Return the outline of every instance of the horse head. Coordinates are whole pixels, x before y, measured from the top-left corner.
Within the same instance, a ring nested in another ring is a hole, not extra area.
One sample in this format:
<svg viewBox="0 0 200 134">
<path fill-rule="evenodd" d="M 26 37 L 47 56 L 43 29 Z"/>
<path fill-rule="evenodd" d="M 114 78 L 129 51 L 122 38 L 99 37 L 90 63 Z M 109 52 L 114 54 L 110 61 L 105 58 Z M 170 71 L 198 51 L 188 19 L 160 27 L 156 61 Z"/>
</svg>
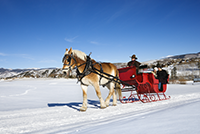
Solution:
<svg viewBox="0 0 200 134">
<path fill-rule="evenodd" d="M 66 51 L 62 60 L 63 64 L 63 68 L 61 69 L 63 69 L 63 73 L 68 75 L 69 71 L 73 69 L 74 67 L 75 69 L 76 64 L 75 66 L 76 62 L 76 61 L 74 57 L 73 56 L 72 48 L 69 49 L 71 50 L 66 49 Z"/>
<path fill-rule="evenodd" d="M 63 73 L 68 75 L 70 71 L 76 67 L 78 63 L 79 64 L 80 62 L 84 62 L 86 61 L 86 57 L 87 55 L 85 53 L 78 50 L 72 50 L 72 48 L 68 49 L 70 50 L 66 49 L 66 51 L 62 60 L 63 64 L 63 68 L 61 69 L 63 69 Z"/>
</svg>

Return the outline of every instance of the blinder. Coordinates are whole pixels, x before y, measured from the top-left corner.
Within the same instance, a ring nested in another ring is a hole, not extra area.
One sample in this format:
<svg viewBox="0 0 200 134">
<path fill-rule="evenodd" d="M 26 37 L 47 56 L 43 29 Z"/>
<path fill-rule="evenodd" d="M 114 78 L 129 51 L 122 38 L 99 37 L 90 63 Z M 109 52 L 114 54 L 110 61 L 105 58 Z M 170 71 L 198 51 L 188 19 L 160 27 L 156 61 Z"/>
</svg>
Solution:
<svg viewBox="0 0 200 134">
<path fill-rule="evenodd" d="M 62 64 L 64 65 L 69 66 L 70 71 L 71 69 L 71 67 L 76 63 L 76 59 L 74 58 L 73 53 L 69 54 L 65 54 L 62 61 L 64 63 L 67 57 L 69 58 L 67 60 L 68 64 Z M 75 62 L 71 65 L 72 58 L 73 58 Z M 65 70 L 67 69 L 62 69 Z"/>
<path fill-rule="evenodd" d="M 64 63 L 68 55 L 68 59 L 67 60 L 68 64 L 63 64 L 68 66 L 72 63 L 71 62 L 72 57 L 71 59 L 72 55 L 72 54 L 65 54 L 62 60 L 62 63 Z"/>
</svg>

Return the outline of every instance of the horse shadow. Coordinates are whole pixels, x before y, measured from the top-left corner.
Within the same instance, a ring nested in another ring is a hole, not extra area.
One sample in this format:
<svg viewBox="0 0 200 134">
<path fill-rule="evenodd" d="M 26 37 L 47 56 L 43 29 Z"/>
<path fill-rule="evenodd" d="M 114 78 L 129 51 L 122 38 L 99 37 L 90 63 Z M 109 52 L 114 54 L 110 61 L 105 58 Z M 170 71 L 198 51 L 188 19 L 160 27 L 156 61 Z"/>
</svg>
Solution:
<svg viewBox="0 0 200 134">
<path fill-rule="evenodd" d="M 79 110 L 82 105 L 82 103 L 78 102 L 71 102 L 69 103 L 49 103 L 47 104 L 49 108 L 50 107 L 54 107 L 67 106 L 78 111 L 81 111 Z M 99 109 L 100 107 L 100 102 L 96 100 L 92 100 L 88 99 L 88 108 L 90 108 Z M 111 98 L 110 102 L 114 101 L 112 99 Z"/>
</svg>

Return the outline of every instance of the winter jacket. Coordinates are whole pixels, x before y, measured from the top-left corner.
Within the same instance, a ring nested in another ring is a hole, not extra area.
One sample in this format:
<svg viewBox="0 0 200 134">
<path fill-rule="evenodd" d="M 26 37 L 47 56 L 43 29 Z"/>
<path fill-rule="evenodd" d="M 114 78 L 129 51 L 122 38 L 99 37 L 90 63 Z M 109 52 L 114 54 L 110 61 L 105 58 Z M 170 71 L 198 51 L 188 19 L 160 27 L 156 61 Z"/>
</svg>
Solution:
<svg viewBox="0 0 200 134">
<path fill-rule="evenodd" d="M 157 71 L 157 78 L 159 81 L 160 82 L 163 84 L 167 84 L 168 83 L 167 79 L 168 81 L 168 73 L 164 70 L 162 69 L 161 71 Z"/>
<path fill-rule="evenodd" d="M 138 70 L 141 63 L 137 61 L 131 61 L 130 62 L 129 61 L 127 65 L 128 67 L 135 66 Z"/>
</svg>

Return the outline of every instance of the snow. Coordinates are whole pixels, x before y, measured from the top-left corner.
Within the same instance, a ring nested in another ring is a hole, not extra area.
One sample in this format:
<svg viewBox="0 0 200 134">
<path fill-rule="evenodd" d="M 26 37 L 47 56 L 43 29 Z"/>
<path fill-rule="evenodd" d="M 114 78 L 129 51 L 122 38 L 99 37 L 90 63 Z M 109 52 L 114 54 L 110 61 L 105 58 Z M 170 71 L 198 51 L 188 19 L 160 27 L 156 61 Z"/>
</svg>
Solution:
<svg viewBox="0 0 200 134">
<path fill-rule="evenodd" d="M 151 134 L 158 133 L 168 134 L 178 133 L 182 134 L 195 133 L 200 133 L 200 83 L 193 84 L 189 81 L 186 85 L 170 84 L 168 86 L 167 95 L 171 96 L 171 99 L 163 101 L 148 103 L 137 102 L 126 104 L 121 104 L 119 101 L 117 106 L 113 106 L 110 101 L 110 106 L 105 109 L 100 109 L 100 104 L 93 87 L 88 87 L 88 108 L 86 112 L 80 112 L 79 109 L 82 104 L 82 92 L 79 84 L 77 84 L 77 79 L 31 79 L 1 80 L 0 83 L 0 133 L 3 134 L 30 133 L 57 133 L 61 134 L 72 133 L 83 134 L 94 133 L 98 134 L 102 133 L 106 134 L 115 133 L 134 133 L 138 134 L 143 133 L 147 133 Z M 107 88 L 101 87 L 102 95 L 105 100 L 108 93 Z"/>
<path fill-rule="evenodd" d="M 3 73 L 0 73 L 0 78 L 12 77 L 13 76 L 19 74 L 19 73 L 7 71 Z"/>
</svg>

